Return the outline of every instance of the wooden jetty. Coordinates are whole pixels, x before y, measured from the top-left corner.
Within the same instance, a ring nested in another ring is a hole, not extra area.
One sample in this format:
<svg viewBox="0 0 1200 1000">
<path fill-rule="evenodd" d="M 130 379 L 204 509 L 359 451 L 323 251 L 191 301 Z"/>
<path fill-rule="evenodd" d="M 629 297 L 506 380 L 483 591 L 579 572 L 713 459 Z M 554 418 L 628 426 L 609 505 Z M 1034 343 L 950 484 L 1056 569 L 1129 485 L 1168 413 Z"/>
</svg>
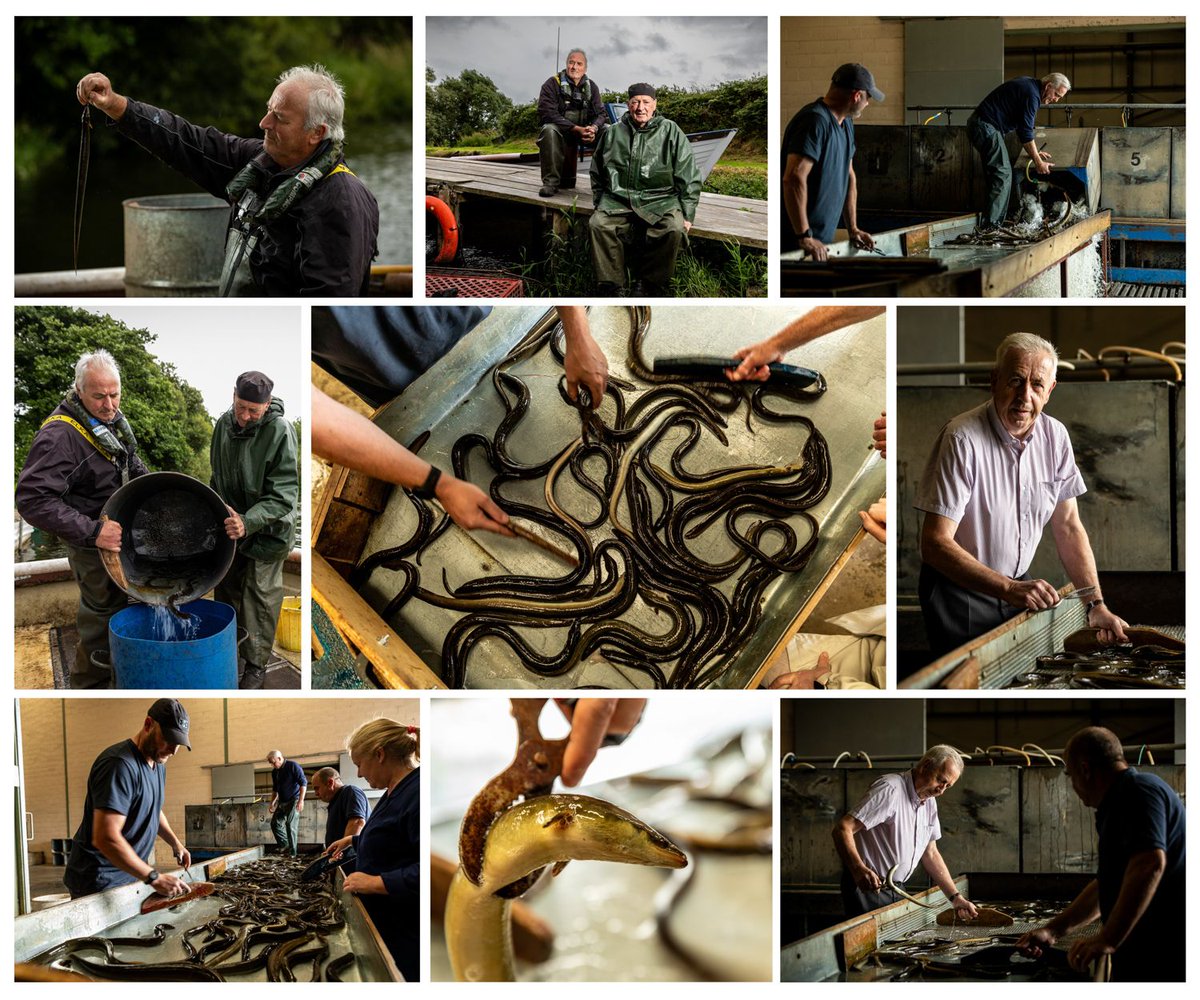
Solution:
<svg viewBox="0 0 1200 1000">
<path fill-rule="evenodd" d="M 488 198 L 524 204 L 554 211 L 556 228 L 569 209 L 579 216 L 590 216 L 593 210 L 592 195 L 587 170 L 580 167 L 576 189 L 562 190 L 550 198 L 542 198 L 537 194 L 541 184 L 538 166 L 480 160 L 475 157 L 426 157 L 426 190 L 446 202 L 457 215 L 457 205 L 467 198 Z M 769 225 L 767 201 L 706 193 L 702 193 L 690 237 L 732 242 L 766 251 Z"/>
</svg>

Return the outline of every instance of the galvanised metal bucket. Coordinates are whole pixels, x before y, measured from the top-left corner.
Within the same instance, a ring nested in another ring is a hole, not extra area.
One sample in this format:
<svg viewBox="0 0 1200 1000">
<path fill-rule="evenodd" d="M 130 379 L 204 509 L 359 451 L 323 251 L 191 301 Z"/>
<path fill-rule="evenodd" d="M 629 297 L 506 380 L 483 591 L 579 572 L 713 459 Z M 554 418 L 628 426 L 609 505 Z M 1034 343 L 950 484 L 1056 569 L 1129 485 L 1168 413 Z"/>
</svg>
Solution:
<svg viewBox="0 0 1200 1000">
<path fill-rule="evenodd" d="M 125 281 L 126 295 L 130 297 L 212 297 L 218 294 L 226 231 L 230 209 L 227 203 L 208 194 L 197 193 L 141 197 L 124 201 Z"/>
</svg>

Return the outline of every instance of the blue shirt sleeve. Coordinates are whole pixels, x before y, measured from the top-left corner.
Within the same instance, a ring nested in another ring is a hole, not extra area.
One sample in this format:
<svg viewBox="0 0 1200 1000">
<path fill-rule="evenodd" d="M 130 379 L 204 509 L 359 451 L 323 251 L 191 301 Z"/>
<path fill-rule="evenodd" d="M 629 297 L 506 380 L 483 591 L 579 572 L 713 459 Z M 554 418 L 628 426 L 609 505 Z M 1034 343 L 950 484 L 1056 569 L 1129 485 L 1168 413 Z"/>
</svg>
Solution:
<svg viewBox="0 0 1200 1000">
<path fill-rule="evenodd" d="M 89 790 L 94 808 L 102 809 L 128 816 L 132 807 L 135 790 L 134 777 L 125 761 L 115 757 L 110 757 L 98 763 L 89 777 Z"/>
<path fill-rule="evenodd" d="M 825 148 L 829 140 L 829 131 L 826 121 L 814 113 L 804 129 L 799 146 L 799 154 L 820 163 L 823 156 Z"/>
</svg>

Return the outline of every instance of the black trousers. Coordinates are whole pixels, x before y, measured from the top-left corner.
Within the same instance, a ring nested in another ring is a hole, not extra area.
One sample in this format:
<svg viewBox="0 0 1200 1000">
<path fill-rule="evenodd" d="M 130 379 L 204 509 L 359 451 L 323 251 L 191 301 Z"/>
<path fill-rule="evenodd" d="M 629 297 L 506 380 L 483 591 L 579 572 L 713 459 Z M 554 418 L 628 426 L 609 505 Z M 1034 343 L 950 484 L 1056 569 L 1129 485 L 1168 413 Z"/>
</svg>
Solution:
<svg viewBox="0 0 1200 1000">
<path fill-rule="evenodd" d="M 1020 609 L 1004 602 L 969 590 L 957 584 L 924 562 L 920 572 L 918 593 L 930 648 L 935 659 L 1002 624 L 1019 613 Z M 1030 579 L 1026 573 L 1019 579 Z"/>
</svg>

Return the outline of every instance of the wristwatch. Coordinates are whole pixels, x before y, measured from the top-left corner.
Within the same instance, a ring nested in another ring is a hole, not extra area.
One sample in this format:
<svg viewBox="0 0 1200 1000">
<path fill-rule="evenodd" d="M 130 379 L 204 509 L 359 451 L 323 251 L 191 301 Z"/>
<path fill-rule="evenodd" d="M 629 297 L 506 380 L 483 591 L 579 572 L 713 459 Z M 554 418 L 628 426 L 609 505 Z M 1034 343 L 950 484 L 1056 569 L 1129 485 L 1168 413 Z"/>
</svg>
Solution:
<svg viewBox="0 0 1200 1000">
<path fill-rule="evenodd" d="M 160 877 L 160 873 L 156 869 L 151 869 L 149 873 L 142 880 L 145 884 L 149 885 L 156 881 Z"/>
<path fill-rule="evenodd" d="M 435 466 L 431 465 L 430 470 L 423 484 L 413 491 L 417 497 L 427 500 L 431 500 L 435 498 L 437 485 L 443 472 Z"/>
<path fill-rule="evenodd" d="M 1099 598 L 1088 602 L 1087 603 L 1085 613 L 1085 620 L 1090 619 L 1090 613 L 1095 607 L 1104 605 L 1105 602 L 1103 598 Z"/>
<path fill-rule="evenodd" d="M 811 227 L 797 234 L 798 239 L 802 240 L 810 238 L 814 235 Z"/>
</svg>

